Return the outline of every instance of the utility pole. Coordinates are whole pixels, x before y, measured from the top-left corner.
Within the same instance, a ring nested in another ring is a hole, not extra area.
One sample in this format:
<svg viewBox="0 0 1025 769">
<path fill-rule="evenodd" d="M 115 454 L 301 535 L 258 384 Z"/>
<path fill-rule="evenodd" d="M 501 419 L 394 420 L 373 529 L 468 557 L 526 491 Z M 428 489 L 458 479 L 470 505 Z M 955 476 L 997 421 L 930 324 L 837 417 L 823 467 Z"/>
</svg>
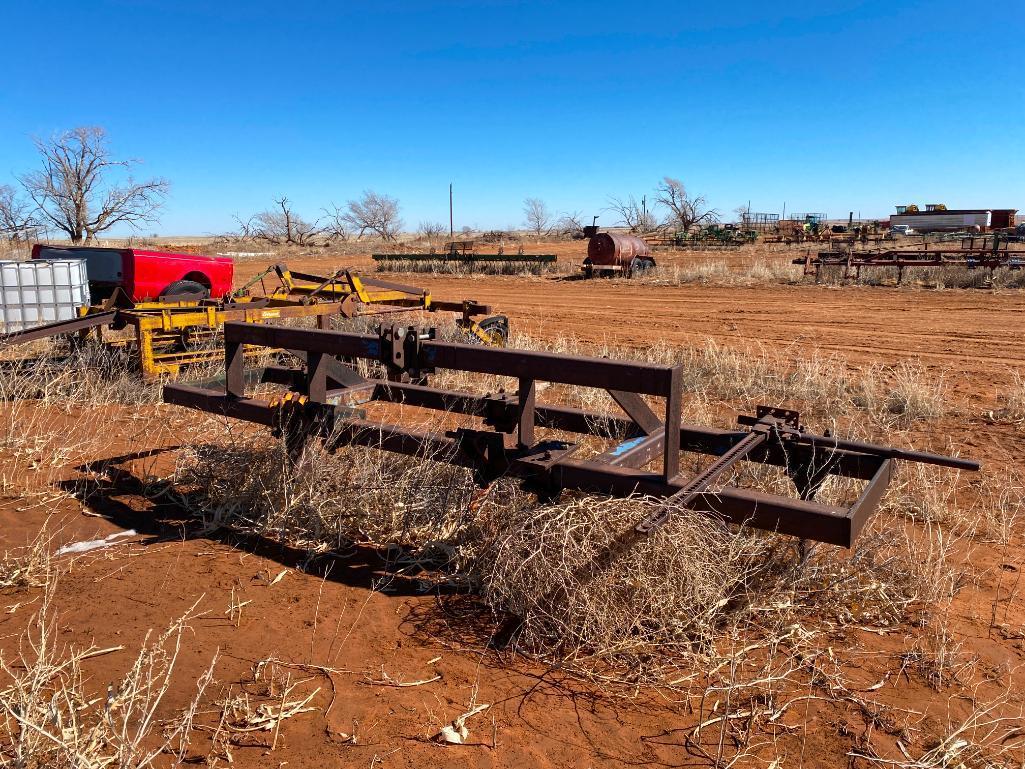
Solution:
<svg viewBox="0 0 1025 769">
<path fill-rule="evenodd" d="M 450 208 L 450 239 L 454 239 L 454 229 L 453 206 L 453 186 L 451 182 L 449 186 Z"/>
</svg>

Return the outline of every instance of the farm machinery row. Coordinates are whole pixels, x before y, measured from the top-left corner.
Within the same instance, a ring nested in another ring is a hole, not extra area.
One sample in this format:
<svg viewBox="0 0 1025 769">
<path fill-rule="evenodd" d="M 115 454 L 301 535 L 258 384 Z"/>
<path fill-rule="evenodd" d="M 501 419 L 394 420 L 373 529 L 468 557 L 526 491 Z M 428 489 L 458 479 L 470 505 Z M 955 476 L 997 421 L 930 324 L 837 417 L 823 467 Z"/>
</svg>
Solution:
<svg viewBox="0 0 1025 769">
<path fill-rule="evenodd" d="M 930 248 L 927 242 L 919 249 L 892 249 L 865 251 L 847 250 L 823 251 L 814 256 L 810 254 L 793 260 L 794 265 L 803 265 L 805 275 L 813 275 L 819 282 L 825 269 L 833 268 L 840 271 L 841 278 L 859 280 L 863 270 L 890 268 L 897 270 L 896 281 L 898 285 L 902 282 L 905 270 L 909 268 L 961 268 L 969 270 L 989 269 L 991 275 L 997 269 L 1020 270 L 1025 264 L 1025 251 L 1009 249 L 1009 239 L 995 235 L 984 238 L 966 237 L 962 240 L 960 247 L 951 247 L 945 244 Z"/>
<path fill-rule="evenodd" d="M 526 253 L 521 245 L 514 253 L 506 253 L 504 247 L 499 246 L 496 253 L 479 252 L 473 240 L 450 241 L 442 251 L 432 248 L 425 252 L 380 253 L 371 255 L 379 270 L 392 269 L 416 271 L 419 267 L 450 267 L 470 273 L 481 271 L 529 271 L 539 274 L 553 267 L 558 260 L 555 254 L 538 254 Z"/>
<path fill-rule="evenodd" d="M 348 318 L 414 310 L 455 313 L 455 323 L 475 344 L 504 345 L 509 332 L 508 321 L 504 316 L 487 316 L 490 308 L 471 300 L 456 302 L 438 300 L 426 289 L 362 277 L 347 268 L 325 276 L 292 271 L 285 265 L 277 263 L 221 298 L 209 298 L 204 291 L 168 294 L 136 300 L 124 286 L 116 286 L 102 302 L 81 307 L 76 317 L 0 335 L 0 349 L 52 337 L 69 337 L 74 344 L 97 342 L 105 347 L 125 349 L 132 356 L 144 379 L 178 375 L 182 367 L 220 359 L 220 332 L 226 322 L 259 324 L 313 318 L 319 328 L 328 328 L 332 317 Z"/>
</svg>

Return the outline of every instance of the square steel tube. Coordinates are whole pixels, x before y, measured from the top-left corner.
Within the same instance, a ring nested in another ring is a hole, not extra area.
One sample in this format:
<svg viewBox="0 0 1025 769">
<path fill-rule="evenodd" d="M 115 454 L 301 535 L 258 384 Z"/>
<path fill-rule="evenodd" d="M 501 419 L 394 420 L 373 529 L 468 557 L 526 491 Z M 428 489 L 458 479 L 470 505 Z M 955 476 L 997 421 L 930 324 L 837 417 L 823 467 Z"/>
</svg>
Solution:
<svg viewBox="0 0 1025 769">
<path fill-rule="evenodd" d="M 786 467 L 796 461 L 810 461 L 823 465 L 830 459 L 836 460 L 829 474 L 864 480 L 872 479 L 882 461 L 878 455 L 860 452 L 855 448 L 795 444 L 784 449 L 770 445 L 759 447 L 750 456 L 750 460 Z M 474 394 L 405 383 L 379 382 L 373 399 L 436 410 L 481 417 L 486 414 L 488 398 Z M 571 407 L 540 405 L 535 407 L 536 426 L 615 439 L 634 438 L 645 434 L 629 419 L 612 417 Z M 695 425 L 682 425 L 680 429 L 680 450 L 711 455 L 721 455 L 749 433 L 745 430 L 731 430 Z"/>
<path fill-rule="evenodd" d="M 481 346 L 424 340 L 422 363 L 425 367 L 436 367 L 604 389 L 614 389 L 669 398 L 682 373 L 673 373 L 679 368 L 580 356 L 568 356 L 551 353 L 493 348 Z M 380 343 L 377 336 L 351 333 L 243 323 L 226 323 L 224 327 L 225 342 L 294 349 L 343 356 L 376 359 L 380 357 Z"/>
<path fill-rule="evenodd" d="M 878 509 L 883 495 L 888 487 L 892 477 L 893 463 L 892 459 L 885 459 L 880 464 L 876 472 L 863 490 L 857 501 L 852 505 L 848 512 L 852 541 L 860 532 L 872 514 Z"/>
</svg>

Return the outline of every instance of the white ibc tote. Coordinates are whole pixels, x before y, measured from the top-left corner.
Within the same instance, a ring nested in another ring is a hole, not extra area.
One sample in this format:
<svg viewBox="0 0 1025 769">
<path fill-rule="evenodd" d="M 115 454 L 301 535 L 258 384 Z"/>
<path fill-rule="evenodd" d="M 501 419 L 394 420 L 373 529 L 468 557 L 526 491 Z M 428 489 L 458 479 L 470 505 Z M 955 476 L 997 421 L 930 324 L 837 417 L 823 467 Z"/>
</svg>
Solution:
<svg viewBox="0 0 1025 769">
<path fill-rule="evenodd" d="M 90 297 L 85 259 L 60 259 L 46 260 L 40 259 L 25 261 L 0 261 L 0 332 L 14 332 L 61 320 L 68 320 L 78 317 L 80 307 L 90 305 Z"/>
</svg>

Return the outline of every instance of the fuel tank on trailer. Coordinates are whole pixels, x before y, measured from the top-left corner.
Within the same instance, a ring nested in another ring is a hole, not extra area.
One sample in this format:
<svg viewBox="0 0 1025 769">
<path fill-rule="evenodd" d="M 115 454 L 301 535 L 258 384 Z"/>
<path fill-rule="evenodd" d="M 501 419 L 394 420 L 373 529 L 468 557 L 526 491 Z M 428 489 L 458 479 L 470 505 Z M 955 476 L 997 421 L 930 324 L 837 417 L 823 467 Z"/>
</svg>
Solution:
<svg viewBox="0 0 1025 769">
<path fill-rule="evenodd" d="M 628 270 L 633 259 L 638 257 L 650 259 L 651 249 L 645 241 L 634 235 L 604 232 L 593 235 L 589 240 L 587 258 L 593 266 L 617 266 Z"/>
</svg>

